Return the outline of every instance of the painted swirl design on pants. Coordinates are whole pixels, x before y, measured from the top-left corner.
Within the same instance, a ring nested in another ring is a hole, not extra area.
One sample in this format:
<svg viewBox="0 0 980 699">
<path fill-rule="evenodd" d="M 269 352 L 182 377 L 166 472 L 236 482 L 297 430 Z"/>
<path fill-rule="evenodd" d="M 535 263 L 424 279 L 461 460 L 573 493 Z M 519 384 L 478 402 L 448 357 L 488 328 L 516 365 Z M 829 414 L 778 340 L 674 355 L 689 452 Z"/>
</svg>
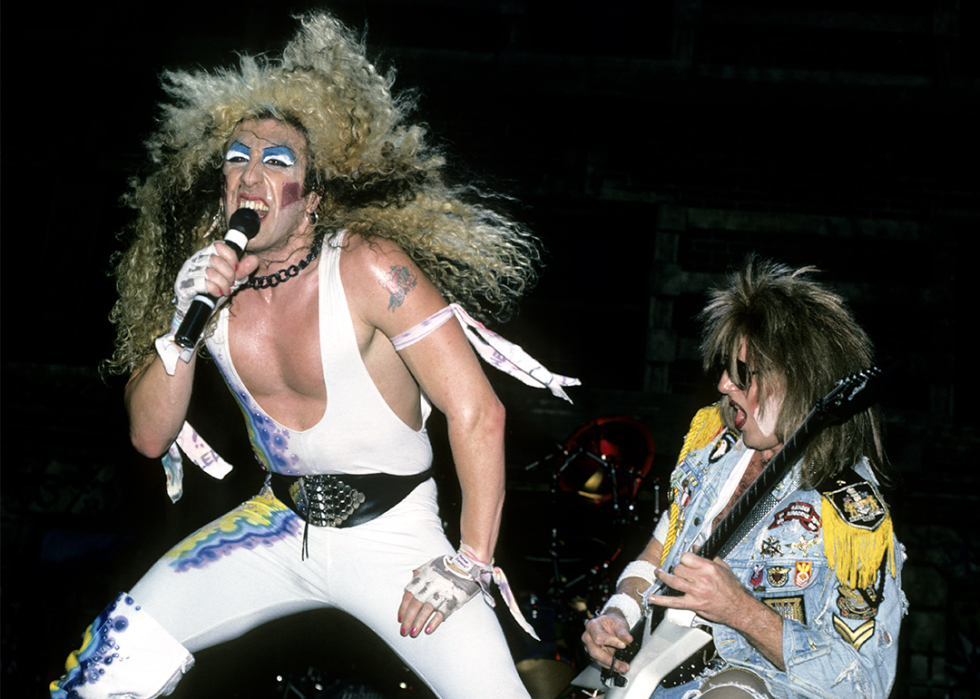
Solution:
<svg viewBox="0 0 980 699">
<path fill-rule="evenodd" d="M 260 546 L 271 546 L 282 539 L 298 535 L 302 528 L 302 521 L 287 507 L 275 498 L 268 489 L 189 537 L 168 552 L 165 557 L 173 560 L 170 565 L 179 573 L 194 569 L 201 569 L 239 549 L 254 549 Z"/>
</svg>

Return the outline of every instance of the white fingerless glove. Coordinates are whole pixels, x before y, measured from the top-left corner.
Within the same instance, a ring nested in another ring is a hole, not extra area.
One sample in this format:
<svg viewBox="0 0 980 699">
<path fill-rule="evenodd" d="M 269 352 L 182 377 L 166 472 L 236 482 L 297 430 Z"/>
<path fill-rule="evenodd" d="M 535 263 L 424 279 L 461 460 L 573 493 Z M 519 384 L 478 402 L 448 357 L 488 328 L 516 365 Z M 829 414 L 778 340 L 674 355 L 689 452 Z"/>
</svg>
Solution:
<svg viewBox="0 0 980 699">
<path fill-rule="evenodd" d="M 210 266 L 211 257 L 217 253 L 214 242 L 188 257 L 177 276 L 174 286 L 174 297 L 175 311 L 169 332 L 155 340 L 155 347 L 162 360 L 167 373 L 171 375 L 175 373 L 177 360 L 182 359 L 185 363 L 190 361 L 196 348 L 183 348 L 176 344 L 174 337 L 180 326 L 195 297 L 200 294 L 208 294 L 207 283 L 207 270 Z M 223 304 L 227 297 L 216 299 L 215 310 Z M 232 287 L 232 293 L 243 283 L 236 280 Z"/>
<path fill-rule="evenodd" d="M 421 566 L 418 573 L 405 589 L 412 594 L 423 604 L 429 604 L 446 619 L 454 612 L 480 592 L 480 584 L 467 574 L 452 568 L 448 562 L 450 558 L 446 556 L 436 558 Z"/>
<path fill-rule="evenodd" d="M 491 581 L 496 582 L 511 612 L 518 624 L 536 640 L 540 640 L 533 629 L 524 618 L 517 604 L 506 577 L 500 568 L 479 560 L 469 546 L 463 544 L 453 557 L 446 556 L 437 558 L 420 567 L 419 572 L 405 589 L 423 604 L 430 604 L 447 619 L 449 615 L 482 591 L 485 600 L 492 608 L 496 604 L 489 589 Z"/>
<path fill-rule="evenodd" d="M 170 332 L 175 333 L 183 319 L 193 300 L 198 294 L 207 294 L 207 270 L 210 265 L 210 258 L 216 254 L 216 244 L 212 243 L 191 256 L 185 262 L 177 276 L 174 287 L 174 302 L 176 309 Z"/>
</svg>

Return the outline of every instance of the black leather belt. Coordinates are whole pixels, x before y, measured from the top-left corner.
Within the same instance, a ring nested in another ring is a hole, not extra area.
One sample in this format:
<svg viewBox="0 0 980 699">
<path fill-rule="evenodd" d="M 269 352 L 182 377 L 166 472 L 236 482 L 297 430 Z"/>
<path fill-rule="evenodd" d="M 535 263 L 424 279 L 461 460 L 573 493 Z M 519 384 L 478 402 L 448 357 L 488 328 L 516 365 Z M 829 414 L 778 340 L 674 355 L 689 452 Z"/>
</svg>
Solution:
<svg viewBox="0 0 980 699">
<path fill-rule="evenodd" d="M 380 473 L 360 475 L 333 475 L 321 474 L 296 477 L 273 473 L 269 477 L 269 484 L 275 496 L 290 508 L 305 521 L 301 558 L 305 560 L 308 555 L 308 536 L 309 526 L 341 528 L 360 525 L 380 516 L 402 501 L 412 490 L 432 475 L 431 467 L 421 473 L 405 476 Z"/>
<path fill-rule="evenodd" d="M 421 483 L 432 475 L 432 468 L 420 473 L 407 476 L 400 476 L 382 473 L 359 475 L 333 475 L 321 474 L 296 477 L 270 473 L 270 484 L 275 495 L 310 525 L 322 527 L 348 527 L 360 525 L 379 516 L 396 505 Z"/>
</svg>

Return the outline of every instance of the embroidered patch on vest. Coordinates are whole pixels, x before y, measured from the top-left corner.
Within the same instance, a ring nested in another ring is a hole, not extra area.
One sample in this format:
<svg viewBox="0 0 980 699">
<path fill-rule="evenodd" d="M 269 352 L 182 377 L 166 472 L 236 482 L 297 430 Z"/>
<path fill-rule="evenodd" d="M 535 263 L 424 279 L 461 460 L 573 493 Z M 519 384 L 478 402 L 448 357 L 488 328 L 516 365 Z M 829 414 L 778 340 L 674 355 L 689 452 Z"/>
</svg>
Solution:
<svg viewBox="0 0 980 699">
<path fill-rule="evenodd" d="M 738 441 L 738 434 L 728 429 L 715 445 L 709 456 L 709 463 L 715 463 L 729 453 Z"/>
<path fill-rule="evenodd" d="M 844 585 L 838 585 L 839 595 L 837 605 L 843 617 L 847 619 L 859 619 L 866 620 L 875 618 L 882 600 L 878 591 L 873 587 L 868 587 L 863 591 L 849 588 Z"/>
<path fill-rule="evenodd" d="M 851 644 L 857 651 L 874 635 L 876 623 L 874 619 L 869 620 L 852 630 L 842 618 L 833 614 L 833 623 L 834 627 L 844 640 Z"/>
<path fill-rule="evenodd" d="M 758 589 L 761 585 L 764 577 L 765 569 L 765 563 L 758 563 L 753 565 L 753 572 L 750 578 L 750 584 L 753 589 Z"/>
<path fill-rule="evenodd" d="M 797 561 L 795 564 L 794 581 L 794 585 L 799 588 L 803 588 L 810 582 L 812 573 L 813 563 L 810 561 Z"/>
<path fill-rule="evenodd" d="M 864 481 L 848 485 L 837 490 L 823 494 L 843 520 L 852 526 L 869 531 L 875 531 L 887 517 L 887 510 L 874 484 L 868 481 Z"/>
<path fill-rule="evenodd" d="M 806 615 L 804 599 L 803 595 L 795 595 L 791 596 L 774 598 L 765 598 L 760 600 L 783 618 L 796 620 L 803 624 L 806 624 Z"/>
<path fill-rule="evenodd" d="M 766 569 L 766 579 L 770 586 L 775 587 L 781 587 L 785 586 L 789 579 L 789 568 L 785 566 L 772 566 Z"/>
<path fill-rule="evenodd" d="M 689 503 L 691 499 L 691 490 L 686 479 L 682 484 L 682 489 L 678 498 L 677 499 L 678 504 L 681 508 L 685 508 Z"/>
<path fill-rule="evenodd" d="M 819 531 L 821 524 L 821 519 L 815 508 L 810 503 L 804 502 L 794 502 L 787 507 L 775 514 L 773 522 L 769 525 L 768 529 L 772 530 L 790 521 L 798 521 L 808 532 L 815 533 Z"/>
</svg>

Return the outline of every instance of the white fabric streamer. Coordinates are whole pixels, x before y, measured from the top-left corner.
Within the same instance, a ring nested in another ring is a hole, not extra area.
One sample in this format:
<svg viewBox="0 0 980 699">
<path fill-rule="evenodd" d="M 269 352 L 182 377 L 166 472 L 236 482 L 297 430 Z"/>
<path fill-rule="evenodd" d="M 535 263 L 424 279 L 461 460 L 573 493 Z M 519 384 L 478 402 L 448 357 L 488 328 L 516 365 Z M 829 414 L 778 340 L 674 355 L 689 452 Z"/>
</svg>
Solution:
<svg viewBox="0 0 980 699">
<path fill-rule="evenodd" d="M 527 385 L 538 388 L 547 388 L 556 396 L 572 403 L 562 387 L 580 385 L 578 379 L 555 374 L 544 367 L 520 347 L 490 330 L 467 314 L 458 304 L 451 304 L 407 331 L 391 339 L 396 350 L 401 350 L 417 342 L 438 328 L 454 315 L 461 324 L 469 341 L 477 353 L 491 366 L 518 379 Z"/>
<path fill-rule="evenodd" d="M 187 454 L 191 461 L 197 465 L 209 475 L 217 479 L 222 479 L 233 470 L 233 466 L 222 458 L 196 431 L 189 423 L 185 421 L 175 441 L 170 447 L 167 454 L 162 457 L 162 461 L 167 478 L 167 490 L 172 502 L 177 502 L 182 496 L 183 461 L 181 451 Z"/>
<path fill-rule="evenodd" d="M 493 562 L 485 563 L 479 560 L 475 555 L 472 548 L 463 543 L 455 556 L 450 559 L 445 559 L 447 564 L 465 573 L 478 583 L 484 599 L 491 607 L 495 607 L 495 601 L 490 591 L 490 581 L 496 582 L 503 598 L 514 618 L 520 626 L 524 630 L 536 640 L 541 640 L 534 630 L 526 620 L 521 612 L 505 574 L 500 567 L 493 566 Z"/>
</svg>

